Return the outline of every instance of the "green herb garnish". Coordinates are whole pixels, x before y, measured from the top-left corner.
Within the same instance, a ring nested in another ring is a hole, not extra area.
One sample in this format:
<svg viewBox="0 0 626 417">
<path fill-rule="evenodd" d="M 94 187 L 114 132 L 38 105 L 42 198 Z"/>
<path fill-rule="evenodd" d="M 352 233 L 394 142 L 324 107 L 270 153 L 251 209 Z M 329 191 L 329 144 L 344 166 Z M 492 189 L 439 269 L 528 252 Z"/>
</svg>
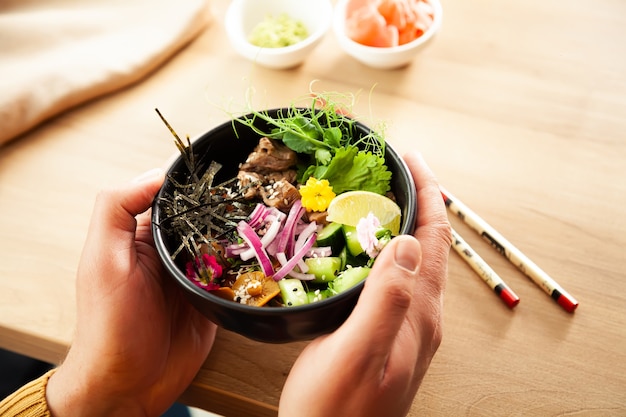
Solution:
<svg viewBox="0 0 626 417">
<path fill-rule="evenodd" d="M 355 118 L 347 117 L 338 104 L 324 97 L 315 96 L 312 100 L 312 105 L 306 109 L 293 105 L 273 117 L 266 112 L 252 111 L 251 115 L 239 117 L 233 120 L 245 125 L 260 135 L 279 140 L 295 152 L 310 156 L 301 171 L 297 182 L 305 183 L 308 178 L 327 179 L 333 187 L 333 191 L 338 194 L 345 191 L 356 190 L 372 191 L 383 195 L 390 190 L 391 173 L 385 164 L 385 141 L 375 130 L 363 136 L 357 131 Z M 270 127 L 266 130 L 259 127 L 259 119 L 264 121 Z M 324 105 L 318 106 L 321 101 Z"/>
</svg>

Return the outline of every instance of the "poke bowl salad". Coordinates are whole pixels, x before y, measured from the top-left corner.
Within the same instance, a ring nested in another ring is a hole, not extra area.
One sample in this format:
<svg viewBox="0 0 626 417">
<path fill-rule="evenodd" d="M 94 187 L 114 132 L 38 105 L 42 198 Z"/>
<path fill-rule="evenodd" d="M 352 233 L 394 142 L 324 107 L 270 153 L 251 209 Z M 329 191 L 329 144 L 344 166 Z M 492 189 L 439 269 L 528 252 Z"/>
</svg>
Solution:
<svg viewBox="0 0 626 417">
<path fill-rule="evenodd" d="M 159 253 L 169 270 L 193 296 L 197 306 L 208 300 L 220 306 L 269 311 L 314 308 L 361 287 L 386 243 L 396 235 L 413 231 L 416 208 L 413 182 L 406 166 L 380 134 L 368 128 L 335 105 L 317 97 L 306 107 L 293 106 L 263 111 L 254 111 L 226 122 L 193 141 L 183 141 L 162 117 L 174 136 L 181 155 L 168 172 L 166 180 L 153 205 L 153 230 Z M 220 322 L 224 321 L 213 311 L 206 315 Z"/>
</svg>

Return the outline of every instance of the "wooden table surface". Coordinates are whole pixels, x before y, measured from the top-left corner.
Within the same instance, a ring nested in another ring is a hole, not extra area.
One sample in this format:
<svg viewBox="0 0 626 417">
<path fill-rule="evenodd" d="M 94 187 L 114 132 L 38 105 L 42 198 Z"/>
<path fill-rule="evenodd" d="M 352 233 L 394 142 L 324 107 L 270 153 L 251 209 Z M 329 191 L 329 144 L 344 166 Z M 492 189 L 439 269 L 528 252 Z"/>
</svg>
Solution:
<svg viewBox="0 0 626 417">
<path fill-rule="evenodd" d="M 71 110 L 0 149 L 0 346 L 52 362 L 60 362 L 72 338 L 75 321 L 75 274 L 95 195 L 103 187 L 123 182 L 155 166 L 163 166 L 176 151 L 169 134 L 153 111 L 157 106 L 180 133 L 194 136 L 228 119 L 225 110 L 241 110 L 250 91 L 256 108 L 282 106 L 307 93 L 313 79 L 316 91 L 335 91 L 358 94 L 355 112 L 367 120 L 386 123 L 388 140 L 402 153 L 416 149 L 422 152 L 443 185 L 472 208 L 554 278 L 581 303 L 575 314 L 569 314 L 455 217 L 450 222 L 521 297 L 520 305 L 510 311 L 456 254 L 451 252 L 444 315 L 444 339 L 409 414 L 434 416 L 569 415 L 626 415 L 626 3 L 622 0 L 485 1 L 444 0 L 444 21 L 441 33 L 413 64 L 401 70 L 385 71 L 366 68 L 339 50 L 331 33 L 303 66 L 285 72 L 260 68 L 237 56 L 228 45 L 222 23 L 227 1 L 216 0 L 211 3 L 212 23 L 198 39 L 142 83 Z M 282 384 L 305 342 L 280 345 L 260 344 L 220 329 L 214 349 L 183 400 L 227 416 L 275 416 Z"/>
</svg>

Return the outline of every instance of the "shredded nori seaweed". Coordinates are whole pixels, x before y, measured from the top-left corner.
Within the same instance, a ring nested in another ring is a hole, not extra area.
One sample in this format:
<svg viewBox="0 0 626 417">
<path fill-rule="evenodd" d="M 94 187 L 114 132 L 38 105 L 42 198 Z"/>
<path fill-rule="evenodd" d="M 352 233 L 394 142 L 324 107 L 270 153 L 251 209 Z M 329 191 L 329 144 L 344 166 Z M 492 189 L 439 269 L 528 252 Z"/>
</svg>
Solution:
<svg viewBox="0 0 626 417">
<path fill-rule="evenodd" d="M 196 156 L 191 143 L 187 137 L 187 144 L 184 143 L 156 108 L 157 112 L 175 138 L 175 143 L 181 154 L 188 171 L 182 182 L 168 174 L 170 185 L 156 203 L 164 215 L 157 225 L 169 237 L 181 244 L 170 254 L 173 260 L 184 250 L 193 258 L 201 254 L 200 245 L 234 239 L 237 223 L 242 220 L 246 220 L 253 209 L 255 204 L 243 198 L 247 189 L 239 186 L 237 178 L 232 178 L 214 186 L 215 178 L 222 165 L 212 160 L 206 171 L 200 175 Z"/>
</svg>

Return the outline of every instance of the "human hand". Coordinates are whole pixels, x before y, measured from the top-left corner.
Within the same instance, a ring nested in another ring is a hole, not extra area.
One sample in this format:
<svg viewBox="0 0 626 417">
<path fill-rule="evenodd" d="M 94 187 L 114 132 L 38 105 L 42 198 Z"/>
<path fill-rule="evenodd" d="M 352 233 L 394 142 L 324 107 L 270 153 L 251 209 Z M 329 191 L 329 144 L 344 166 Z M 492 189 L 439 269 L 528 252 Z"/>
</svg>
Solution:
<svg viewBox="0 0 626 417">
<path fill-rule="evenodd" d="M 64 362 L 49 380 L 46 393 L 49 408 L 54 416 L 104 416 L 125 415 L 158 416 L 165 412 L 191 382 L 208 354 L 214 340 L 216 327 L 191 306 L 177 287 L 165 276 L 152 239 L 149 209 L 152 201 L 164 179 L 162 172 L 151 171 L 135 181 L 117 189 L 101 192 L 98 196 L 77 274 L 77 325 L 75 339 Z"/>
<path fill-rule="evenodd" d="M 318 416 L 398 417 L 406 415 L 441 340 L 442 303 L 447 273 L 447 261 L 452 238 L 444 204 L 436 179 L 419 155 L 411 154 L 405 158 L 416 184 L 418 213 L 415 236 L 397 236 L 380 253 L 368 278 L 354 310 L 345 323 L 332 334 L 320 337 L 309 344 L 296 361 L 287 379 L 280 399 L 279 416 L 313 417 Z"/>
</svg>

